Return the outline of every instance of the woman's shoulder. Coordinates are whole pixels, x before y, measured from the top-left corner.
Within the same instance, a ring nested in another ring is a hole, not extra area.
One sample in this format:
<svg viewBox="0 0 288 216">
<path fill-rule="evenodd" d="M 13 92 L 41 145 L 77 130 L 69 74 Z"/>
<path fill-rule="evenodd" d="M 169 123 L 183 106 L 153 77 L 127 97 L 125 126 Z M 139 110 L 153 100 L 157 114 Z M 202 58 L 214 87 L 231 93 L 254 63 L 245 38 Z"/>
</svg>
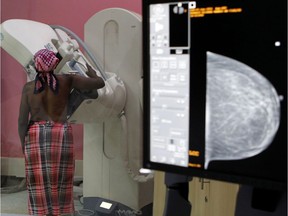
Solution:
<svg viewBox="0 0 288 216">
<path fill-rule="evenodd" d="M 56 75 L 57 79 L 60 80 L 67 81 L 72 80 L 72 76 L 69 74 L 59 74 L 61 75 Z"/>
<path fill-rule="evenodd" d="M 33 80 L 31 81 L 30 81 L 26 83 L 25 82 L 24 88 L 27 89 L 34 87 L 34 85 L 35 81 Z"/>
</svg>

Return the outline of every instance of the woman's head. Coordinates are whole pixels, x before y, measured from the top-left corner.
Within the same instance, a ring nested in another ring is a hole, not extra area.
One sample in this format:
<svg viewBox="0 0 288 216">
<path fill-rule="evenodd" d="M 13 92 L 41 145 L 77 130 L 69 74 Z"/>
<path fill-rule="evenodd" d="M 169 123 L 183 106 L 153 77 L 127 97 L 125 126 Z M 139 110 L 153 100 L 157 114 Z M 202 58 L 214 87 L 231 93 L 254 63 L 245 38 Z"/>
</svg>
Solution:
<svg viewBox="0 0 288 216">
<path fill-rule="evenodd" d="M 56 56 L 54 52 L 46 49 L 40 49 L 34 56 L 34 61 L 35 67 L 38 73 L 39 72 L 49 72 L 54 70 L 58 64 L 59 63 L 59 59 Z"/>
</svg>

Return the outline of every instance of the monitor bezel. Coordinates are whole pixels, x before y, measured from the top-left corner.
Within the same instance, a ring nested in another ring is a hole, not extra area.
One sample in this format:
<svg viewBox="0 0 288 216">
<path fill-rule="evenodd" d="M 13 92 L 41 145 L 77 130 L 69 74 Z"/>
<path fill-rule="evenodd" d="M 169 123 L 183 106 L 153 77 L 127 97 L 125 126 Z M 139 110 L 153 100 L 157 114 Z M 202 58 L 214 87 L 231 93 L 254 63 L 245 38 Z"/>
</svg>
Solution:
<svg viewBox="0 0 288 216">
<path fill-rule="evenodd" d="M 172 3 L 179 2 L 179 1 L 167 0 L 143 0 L 142 3 L 143 39 L 142 43 L 143 47 L 143 111 L 144 115 L 143 122 L 143 138 L 144 143 L 143 150 L 143 166 L 149 169 L 162 171 L 172 173 L 176 173 L 189 176 L 211 179 L 234 183 L 239 184 L 244 184 L 251 185 L 257 187 L 270 189 L 277 190 L 287 190 L 287 177 L 285 182 L 276 181 L 268 179 L 264 179 L 251 176 L 227 173 L 219 171 L 204 170 L 200 169 L 176 166 L 165 164 L 152 162 L 149 157 L 150 157 L 150 114 L 150 78 L 149 69 L 150 71 L 149 56 L 150 51 L 149 44 L 149 16 L 148 18 L 150 4 Z M 287 167 L 287 156 L 286 158 L 286 169 Z M 186 1 L 180 1 L 181 2 L 188 2 Z M 286 114 L 286 119 L 287 117 L 287 111 Z M 287 141 L 287 134 L 286 139 Z M 287 57 L 287 51 L 286 54 Z"/>
</svg>

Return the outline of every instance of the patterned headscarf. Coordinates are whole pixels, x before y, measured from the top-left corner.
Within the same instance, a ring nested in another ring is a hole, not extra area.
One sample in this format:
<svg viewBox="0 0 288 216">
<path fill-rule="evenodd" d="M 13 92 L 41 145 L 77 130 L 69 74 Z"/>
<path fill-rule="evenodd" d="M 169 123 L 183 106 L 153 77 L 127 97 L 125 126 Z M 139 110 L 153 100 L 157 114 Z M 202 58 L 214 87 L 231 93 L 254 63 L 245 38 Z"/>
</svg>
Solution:
<svg viewBox="0 0 288 216">
<path fill-rule="evenodd" d="M 39 93 L 45 89 L 46 82 L 52 91 L 56 94 L 58 93 L 58 81 L 56 77 L 53 73 L 54 69 L 55 69 L 59 62 L 59 60 L 56 56 L 55 53 L 49 50 L 45 49 L 40 49 L 34 56 L 34 62 L 37 73 L 35 80 L 35 85 L 34 92 L 35 94 Z"/>
</svg>

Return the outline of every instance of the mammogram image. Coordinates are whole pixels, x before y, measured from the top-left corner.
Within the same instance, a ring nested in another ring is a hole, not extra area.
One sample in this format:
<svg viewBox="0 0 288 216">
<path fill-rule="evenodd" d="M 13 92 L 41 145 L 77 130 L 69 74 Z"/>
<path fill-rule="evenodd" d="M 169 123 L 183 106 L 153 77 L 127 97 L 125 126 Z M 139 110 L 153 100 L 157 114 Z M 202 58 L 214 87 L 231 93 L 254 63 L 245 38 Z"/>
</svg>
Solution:
<svg viewBox="0 0 288 216">
<path fill-rule="evenodd" d="M 280 98 L 272 85 L 262 74 L 245 64 L 234 59 L 221 55 L 210 52 L 207 52 L 207 86 L 206 109 L 206 131 L 205 162 L 205 169 L 207 169 L 210 161 L 215 160 L 234 160 L 247 158 L 258 154 L 265 150 L 272 142 L 280 123 Z"/>
</svg>

